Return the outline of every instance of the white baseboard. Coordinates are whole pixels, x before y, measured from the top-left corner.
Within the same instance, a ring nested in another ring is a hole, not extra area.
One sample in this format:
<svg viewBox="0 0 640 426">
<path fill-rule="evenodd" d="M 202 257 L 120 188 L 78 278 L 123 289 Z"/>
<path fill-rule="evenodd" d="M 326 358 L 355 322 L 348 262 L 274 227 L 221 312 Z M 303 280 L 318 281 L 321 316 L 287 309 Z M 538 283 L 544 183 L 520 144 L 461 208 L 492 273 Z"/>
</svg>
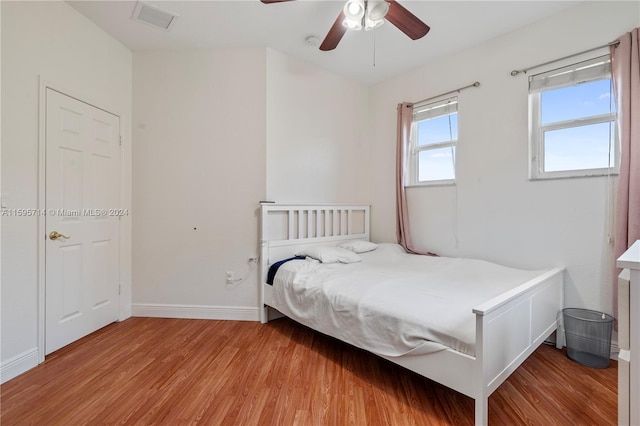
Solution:
<svg viewBox="0 0 640 426">
<path fill-rule="evenodd" d="M 618 361 L 618 356 L 620 352 L 620 348 L 618 347 L 617 342 L 612 342 L 610 352 L 610 359 Z"/>
<path fill-rule="evenodd" d="M 0 383 L 4 383 L 9 380 L 37 366 L 38 364 L 38 348 L 34 348 L 18 355 L 7 361 L 0 363 Z"/>
<path fill-rule="evenodd" d="M 132 316 L 137 317 L 179 318 L 192 319 L 232 320 L 251 321 L 259 321 L 259 312 L 258 308 L 246 307 L 232 307 L 189 305 L 157 304 L 132 304 L 131 307 Z"/>
</svg>

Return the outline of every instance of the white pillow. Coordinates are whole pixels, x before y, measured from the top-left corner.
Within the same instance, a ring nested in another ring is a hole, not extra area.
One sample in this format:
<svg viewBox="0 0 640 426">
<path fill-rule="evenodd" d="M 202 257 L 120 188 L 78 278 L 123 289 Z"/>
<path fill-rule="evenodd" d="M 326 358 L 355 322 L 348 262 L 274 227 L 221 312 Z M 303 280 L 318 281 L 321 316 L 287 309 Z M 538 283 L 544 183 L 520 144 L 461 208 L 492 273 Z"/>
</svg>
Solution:
<svg viewBox="0 0 640 426">
<path fill-rule="evenodd" d="M 337 246 L 343 248 L 353 251 L 355 253 L 362 253 L 371 251 L 375 250 L 378 246 L 374 243 L 369 241 L 363 240 L 352 240 L 350 241 L 346 241 L 338 244 Z"/>
<path fill-rule="evenodd" d="M 299 251 L 295 256 L 304 256 L 312 258 L 324 263 L 351 263 L 358 262 L 362 260 L 360 256 L 353 252 L 344 248 L 328 246 L 315 246 L 317 247 L 312 247 Z"/>
</svg>

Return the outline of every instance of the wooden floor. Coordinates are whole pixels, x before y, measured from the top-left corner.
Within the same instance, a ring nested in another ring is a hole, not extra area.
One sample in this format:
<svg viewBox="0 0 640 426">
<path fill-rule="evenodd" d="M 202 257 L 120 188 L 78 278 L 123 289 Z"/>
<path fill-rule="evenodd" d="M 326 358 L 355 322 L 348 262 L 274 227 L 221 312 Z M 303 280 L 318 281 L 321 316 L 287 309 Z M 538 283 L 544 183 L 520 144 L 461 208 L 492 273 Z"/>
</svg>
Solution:
<svg viewBox="0 0 640 426">
<path fill-rule="evenodd" d="M 287 319 L 280 319 L 264 325 L 252 322 L 143 318 L 132 318 L 107 327 L 50 355 L 42 365 L 0 386 L 2 425 L 158 424 L 255 425 L 471 425 L 473 421 L 473 400 L 370 354 L 305 328 Z M 489 398 L 489 417 L 491 425 L 615 425 L 617 418 L 617 364 L 601 370 L 580 366 L 552 347 L 543 345 Z"/>
</svg>

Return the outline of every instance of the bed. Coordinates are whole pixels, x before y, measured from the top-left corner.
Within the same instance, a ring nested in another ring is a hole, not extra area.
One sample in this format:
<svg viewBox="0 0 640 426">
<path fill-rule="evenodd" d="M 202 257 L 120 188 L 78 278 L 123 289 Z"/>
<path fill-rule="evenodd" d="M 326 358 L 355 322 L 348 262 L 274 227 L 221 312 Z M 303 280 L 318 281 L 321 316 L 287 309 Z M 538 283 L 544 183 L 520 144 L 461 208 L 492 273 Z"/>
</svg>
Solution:
<svg viewBox="0 0 640 426">
<path fill-rule="evenodd" d="M 306 256 L 282 264 L 275 277 L 271 265 L 299 254 L 333 253 L 336 245 L 350 246 L 369 241 L 370 207 L 365 205 L 296 205 L 262 204 L 261 211 L 260 320 L 264 323 L 275 317 L 285 315 L 318 331 L 364 349 L 475 399 L 475 424 L 488 424 L 488 398 L 528 356 L 560 327 L 559 315 L 563 304 L 563 268 L 534 271 L 518 270 L 483 261 L 410 255 L 394 244 L 379 244 L 375 250 L 359 253 L 347 262 L 324 263 Z M 424 276 L 419 275 L 424 262 L 431 286 L 426 291 L 421 287 Z M 438 300 L 433 308 L 423 309 L 428 300 Z M 558 337 L 556 345 L 561 348 L 562 341 Z M 465 298 L 455 299 L 461 292 Z"/>
</svg>

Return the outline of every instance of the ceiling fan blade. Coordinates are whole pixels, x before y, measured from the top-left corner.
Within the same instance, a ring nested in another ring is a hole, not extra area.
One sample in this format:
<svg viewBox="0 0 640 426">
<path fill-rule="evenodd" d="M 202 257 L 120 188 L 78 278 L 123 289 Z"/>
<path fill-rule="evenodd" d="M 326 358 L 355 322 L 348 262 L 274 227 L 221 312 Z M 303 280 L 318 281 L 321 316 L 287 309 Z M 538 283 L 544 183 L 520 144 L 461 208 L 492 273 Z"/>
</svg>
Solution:
<svg viewBox="0 0 640 426">
<path fill-rule="evenodd" d="M 420 39 L 428 33 L 430 29 L 430 27 L 401 5 L 394 0 L 387 0 L 389 4 L 389 10 L 385 17 L 388 21 L 409 37 L 414 40 Z"/>
<path fill-rule="evenodd" d="M 341 11 L 338 17 L 330 29 L 325 38 L 320 46 L 320 50 L 327 51 L 335 49 L 346 32 L 347 28 L 342 24 L 345 18 L 344 11 Z"/>
<path fill-rule="evenodd" d="M 261 0 L 262 3 L 267 4 L 277 3 L 282 2 L 286 2 L 293 1 L 295 0 Z"/>
</svg>

